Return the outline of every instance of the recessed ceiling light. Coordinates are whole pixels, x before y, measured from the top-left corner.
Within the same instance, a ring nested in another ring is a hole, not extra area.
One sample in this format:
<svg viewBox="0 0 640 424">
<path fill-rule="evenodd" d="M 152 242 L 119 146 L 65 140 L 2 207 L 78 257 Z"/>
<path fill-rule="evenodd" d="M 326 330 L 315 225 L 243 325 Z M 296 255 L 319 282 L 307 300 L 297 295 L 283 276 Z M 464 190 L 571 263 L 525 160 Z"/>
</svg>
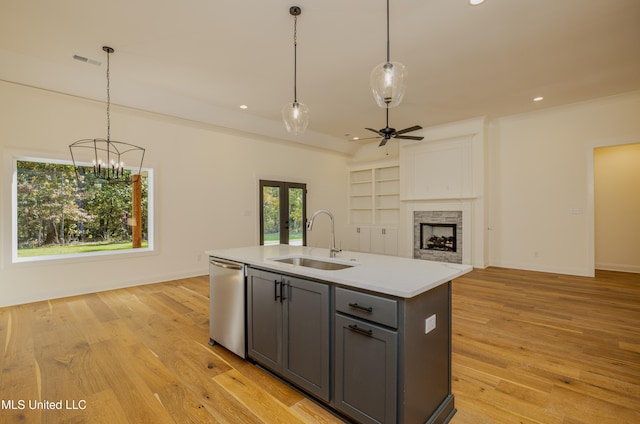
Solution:
<svg viewBox="0 0 640 424">
<path fill-rule="evenodd" d="M 356 141 L 360 139 L 360 138 L 356 136 L 357 137 L 353 137 L 352 140 Z"/>
<path fill-rule="evenodd" d="M 539 102 L 543 100 L 545 98 L 541 96 L 539 96 L 534 98 L 533 99 L 534 102 Z"/>
<path fill-rule="evenodd" d="M 469 4 L 473 6 L 479 5 L 483 3 L 484 3 L 485 0 L 469 0 Z"/>
<path fill-rule="evenodd" d="M 243 105 L 238 106 L 242 109 L 248 109 L 248 106 L 243 104 Z"/>
</svg>

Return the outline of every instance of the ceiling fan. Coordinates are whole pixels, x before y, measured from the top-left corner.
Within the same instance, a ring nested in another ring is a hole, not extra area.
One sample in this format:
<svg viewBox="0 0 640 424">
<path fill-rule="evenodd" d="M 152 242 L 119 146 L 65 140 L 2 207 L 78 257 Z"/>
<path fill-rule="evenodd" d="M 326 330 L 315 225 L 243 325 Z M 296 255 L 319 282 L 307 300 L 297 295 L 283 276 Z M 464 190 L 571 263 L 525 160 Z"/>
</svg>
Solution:
<svg viewBox="0 0 640 424">
<path fill-rule="evenodd" d="M 389 108 L 386 108 L 386 127 L 379 130 L 375 130 L 371 128 L 364 128 L 378 134 L 382 139 L 379 145 L 379 147 L 383 146 L 392 138 L 412 140 L 422 140 L 425 138 L 421 136 L 415 136 L 403 135 L 403 134 L 414 131 L 422 129 L 422 126 L 417 125 L 400 130 L 397 130 L 389 127 Z"/>
</svg>

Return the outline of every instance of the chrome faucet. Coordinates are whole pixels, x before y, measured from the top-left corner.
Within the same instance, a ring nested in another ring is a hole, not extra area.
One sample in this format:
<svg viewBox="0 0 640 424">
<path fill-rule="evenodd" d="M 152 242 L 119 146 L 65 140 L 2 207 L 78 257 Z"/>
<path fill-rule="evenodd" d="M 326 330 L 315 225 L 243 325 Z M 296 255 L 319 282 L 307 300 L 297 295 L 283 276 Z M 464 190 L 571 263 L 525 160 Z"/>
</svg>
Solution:
<svg viewBox="0 0 640 424">
<path fill-rule="evenodd" d="M 327 210 L 317 210 L 312 216 L 307 223 L 307 231 L 311 231 L 315 217 L 320 214 L 323 213 L 328 215 L 330 219 L 330 257 L 333 258 L 335 257 L 337 253 L 341 251 L 341 249 L 337 249 L 335 245 L 334 226 L 334 218 L 331 212 Z"/>
</svg>

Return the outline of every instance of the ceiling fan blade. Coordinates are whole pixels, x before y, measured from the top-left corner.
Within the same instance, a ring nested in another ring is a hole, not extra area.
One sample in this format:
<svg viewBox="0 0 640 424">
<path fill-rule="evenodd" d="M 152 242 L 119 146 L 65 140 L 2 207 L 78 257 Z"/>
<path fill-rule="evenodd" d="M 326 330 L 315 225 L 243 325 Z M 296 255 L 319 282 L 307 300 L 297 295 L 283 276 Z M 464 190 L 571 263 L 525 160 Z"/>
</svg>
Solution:
<svg viewBox="0 0 640 424">
<path fill-rule="evenodd" d="M 378 148 L 379 147 L 383 147 L 382 146 L 386 145 L 386 144 L 389 139 L 385 138 L 383 138 L 379 144 Z"/>
<path fill-rule="evenodd" d="M 422 129 L 422 127 L 418 125 L 417 125 L 397 131 L 396 132 L 397 135 L 403 134 L 405 133 L 414 131 Z"/>
<path fill-rule="evenodd" d="M 393 138 L 401 139 L 412 140 L 422 140 L 425 138 L 421 136 L 408 136 L 398 135 Z"/>
<path fill-rule="evenodd" d="M 352 141 L 359 141 L 375 139 L 379 139 L 381 136 L 378 135 L 378 136 L 362 138 L 358 138 L 357 140 L 349 140 Z"/>
<path fill-rule="evenodd" d="M 377 130 L 375 130 L 371 128 L 365 128 L 365 129 L 373 132 L 381 136 L 384 136 L 384 134 Z"/>
</svg>

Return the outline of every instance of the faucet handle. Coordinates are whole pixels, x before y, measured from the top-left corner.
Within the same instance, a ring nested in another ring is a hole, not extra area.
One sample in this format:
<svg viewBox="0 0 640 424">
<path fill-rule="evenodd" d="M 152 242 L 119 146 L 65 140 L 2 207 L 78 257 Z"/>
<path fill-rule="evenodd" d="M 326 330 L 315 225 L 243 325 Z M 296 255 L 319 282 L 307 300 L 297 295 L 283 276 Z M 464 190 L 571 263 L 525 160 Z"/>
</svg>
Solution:
<svg viewBox="0 0 640 424">
<path fill-rule="evenodd" d="M 341 245 L 341 240 L 340 243 L 340 248 L 330 248 L 330 257 L 335 257 L 338 253 L 342 252 Z"/>
</svg>

